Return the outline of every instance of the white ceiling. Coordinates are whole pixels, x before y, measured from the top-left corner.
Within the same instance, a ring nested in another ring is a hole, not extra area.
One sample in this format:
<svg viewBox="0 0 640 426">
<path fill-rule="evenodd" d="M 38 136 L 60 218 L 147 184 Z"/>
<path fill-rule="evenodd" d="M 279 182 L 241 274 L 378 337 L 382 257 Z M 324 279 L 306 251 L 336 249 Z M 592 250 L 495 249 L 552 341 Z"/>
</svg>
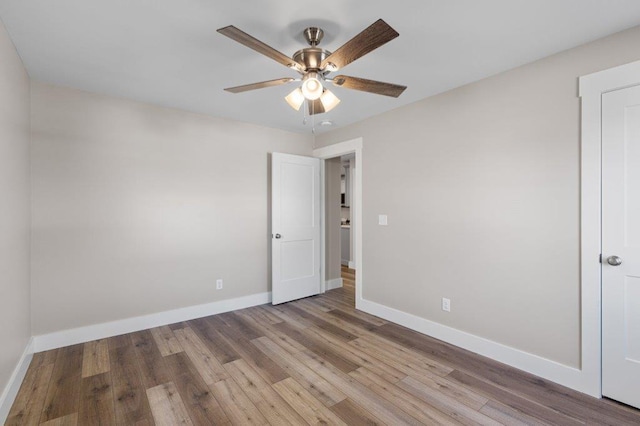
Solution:
<svg viewBox="0 0 640 426">
<path fill-rule="evenodd" d="M 217 28 L 232 24 L 289 56 L 306 45 L 300 33 L 307 26 L 319 26 L 325 30 L 325 37 L 320 46 L 332 51 L 381 17 L 400 33 L 399 37 L 341 70 L 343 74 L 407 85 L 408 89 L 397 99 L 339 88 L 331 89 L 343 102 L 332 111 L 315 117 L 317 131 L 343 126 L 636 25 L 640 25 L 640 0 L 426 0 L 366 1 L 328 0 L 323 1 L 273 0 L 0 0 L 0 15 L 32 78 L 50 83 L 299 132 L 311 132 L 310 124 L 302 125 L 302 113 L 292 110 L 282 98 L 296 86 L 289 85 L 236 94 L 224 92 L 222 88 L 283 77 L 297 77 L 295 72 L 217 33 Z M 334 121 L 334 127 L 317 126 L 324 119 Z"/>
</svg>

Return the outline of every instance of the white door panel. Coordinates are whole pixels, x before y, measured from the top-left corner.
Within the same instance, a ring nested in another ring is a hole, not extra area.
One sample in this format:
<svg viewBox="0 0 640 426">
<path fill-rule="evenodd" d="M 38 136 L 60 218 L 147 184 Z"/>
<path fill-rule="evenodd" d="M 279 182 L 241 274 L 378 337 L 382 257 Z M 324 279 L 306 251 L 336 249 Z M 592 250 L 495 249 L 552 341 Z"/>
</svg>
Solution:
<svg viewBox="0 0 640 426">
<path fill-rule="evenodd" d="M 633 87 L 602 95 L 602 251 L 603 255 L 602 274 L 602 384 L 603 395 L 640 408 L 640 87 Z M 622 263 L 616 266 L 609 263 L 614 261 L 612 256 L 620 257 Z"/>
<path fill-rule="evenodd" d="M 272 293 L 273 305 L 320 293 L 320 159 L 286 154 L 272 153 Z"/>
<path fill-rule="evenodd" d="M 313 228 L 315 217 L 314 208 L 317 207 L 313 201 L 314 193 L 314 174 L 315 170 L 312 164 L 295 164 L 281 161 L 280 171 L 281 175 L 281 185 L 280 202 L 282 207 L 281 212 L 282 216 L 281 219 L 283 224 L 292 229 L 307 230 Z"/>
<path fill-rule="evenodd" d="M 314 240 L 300 240 L 298 241 L 285 241 L 281 242 L 281 281 L 288 281 L 313 277 L 315 264 L 314 259 L 315 254 L 314 249 Z"/>
</svg>

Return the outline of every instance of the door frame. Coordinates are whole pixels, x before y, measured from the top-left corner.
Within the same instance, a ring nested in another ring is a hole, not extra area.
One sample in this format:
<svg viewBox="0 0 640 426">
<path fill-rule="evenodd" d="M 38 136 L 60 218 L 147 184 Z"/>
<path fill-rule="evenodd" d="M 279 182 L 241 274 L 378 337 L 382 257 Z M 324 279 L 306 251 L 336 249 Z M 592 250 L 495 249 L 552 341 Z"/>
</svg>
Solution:
<svg viewBox="0 0 640 426">
<path fill-rule="evenodd" d="M 313 156 L 324 160 L 337 157 L 355 152 L 355 177 L 353 185 L 355 196 L 352 200 L 352 215 L 355 219 L 355 224 L 351 226 L 354 233 L 356 277 L 355 284 L 355 301 L 357 310 L 361 306 L 363 281 L 362 231 L 363 227 L 362 190 L 362 180 L 363 160 L 362 155 L 363 143 L 363 139 L 360 137 L 313 150 Z M 326 286 L 325 273 L 326 262 L 325 249 L 325 224 L 323 219 L 321 222 L 321 281 L 322 291 L 324 291 Z M 324 163 L 321 167 L 321 209 L 324 218 L 325 206 L 324 169 Z"/>
<path fill-rule="evenodd" d="M 602 94 L 640 84 L 640 60 L 631 63 L 580 77 L 579 82 L 579 95 L 581 99 L 581 201 L 580 209 L 581 215 L 580 235 L 581 285 L 581 377 L 580 390 L 596 397 L 602 397 L 602 354 L 602 321 L 601 310 L 602 306 L 601 289 L 602 284 L 601 271 L 601 211 L 602 201 L 601 194 L 602 100 Z"/>
</svg>

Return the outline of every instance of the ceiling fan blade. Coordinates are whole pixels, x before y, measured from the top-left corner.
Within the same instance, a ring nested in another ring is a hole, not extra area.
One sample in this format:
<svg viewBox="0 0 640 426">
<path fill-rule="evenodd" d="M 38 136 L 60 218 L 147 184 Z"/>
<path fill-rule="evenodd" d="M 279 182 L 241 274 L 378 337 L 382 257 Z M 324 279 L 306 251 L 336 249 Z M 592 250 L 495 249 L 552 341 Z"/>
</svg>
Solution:
<svg viewBox="0 0 640 426">
<path fill-rule="evenodd" d="M 360 78 L 340 75 L 333 78 L 333 84 L 339 87 L 367 92 L 393 97 L 399 97 L 407 87 L 405 86 Z"/>
<path fill-rule="evenodd" d="M 248 34 L 232 25 L 216 30 L 220 33 L 254 50 L 288 67 L 296 70 L 300 72 L 304 71 L 301 65 L 289 57 Z"/>
<path fill-rule="evenodd" d="M 225 88 L 224 90 L 232 93 L 239 93 L 247 91 L 269 87 L 277 86 L 288 83 L 296 80 L 292 78 L 281 78 L 279 79 L 260 82 L 239 86 L 229 88 Z"/>
<path fill-rule="evenodd" d="M 325 112 L 325 108 L 319 98 L 315 100 L 307 100 L 308 110 L 309 115 L 311 115 L 320 114 Z"/>
<path fill-rule="evenodd" d="M 321 69 L 325 69 L 329 64 L 333 64 L 328 70 L 335 71 L 345 66 L 399 36 L 399 34 L 383 20 L 379 19 L 360 33 L 347 42 L 322 61 L 321 65 Z"/>
</svg>

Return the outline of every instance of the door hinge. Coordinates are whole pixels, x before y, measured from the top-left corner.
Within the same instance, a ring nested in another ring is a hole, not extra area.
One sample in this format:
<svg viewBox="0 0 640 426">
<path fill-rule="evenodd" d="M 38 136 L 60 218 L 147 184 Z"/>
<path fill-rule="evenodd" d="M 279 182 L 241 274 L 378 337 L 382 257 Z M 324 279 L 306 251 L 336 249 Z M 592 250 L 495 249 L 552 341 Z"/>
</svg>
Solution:
<svg viewBox="0 0 640 426">
<path fill-rule="evenodd" d="M 602 254 L 599 254 L 599 263 L 602 263 Z"/>
</svg>

